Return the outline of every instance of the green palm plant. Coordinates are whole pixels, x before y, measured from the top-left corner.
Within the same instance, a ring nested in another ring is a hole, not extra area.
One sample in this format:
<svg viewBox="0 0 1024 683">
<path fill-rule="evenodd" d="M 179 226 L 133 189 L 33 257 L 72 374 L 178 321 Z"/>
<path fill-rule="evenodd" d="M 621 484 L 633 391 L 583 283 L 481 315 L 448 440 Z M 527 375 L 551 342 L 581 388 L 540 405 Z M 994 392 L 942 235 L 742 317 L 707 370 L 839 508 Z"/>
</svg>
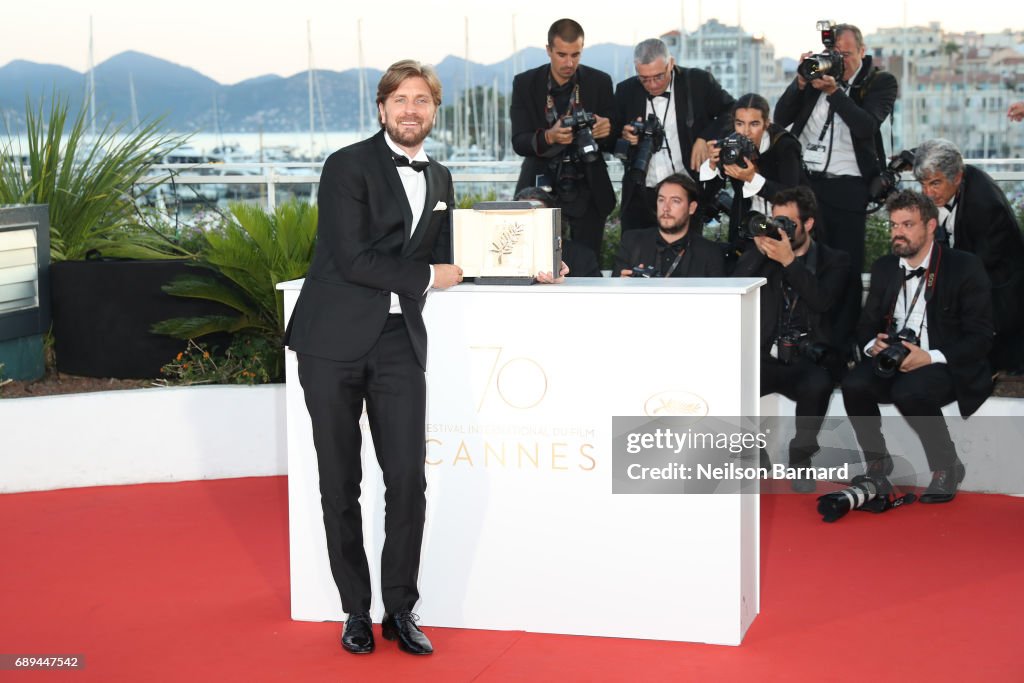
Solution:
<svg viewBox="0 0 1024 683">
<path fill-rule="evenodd" d="M 234 310 L 234 314 L 171 319 L 154 325 L 153 331 L 183 339 L 192 339 L 216 332 L 255 334 L 270 341 L 279 349 L 285 324 L 282 293 L 275 289 L 278 283 L 302 277 L 306 274 L 312 257 L 317 225 L 317 207 L 297 200 L 280 204 L 272 214 L 255 205 L 237 203 L 230 206 L 231 218 L 220 227 L 206 234 L 206 244 L 200 255 L 200 264 L 218 273 L 220 278 L 205 274 L 182 276 L 162 288 L 170 294 L 216 301 Z M 283 351 L 274 370 L 278 378 L 283 367 Z"/>
<path fill-rule="evenodd" d="M 106 256 L 130 258 L 164 258 L 185 255 L 168 240 L 139 221 L 132 190 L 159 157 L 185 143 L 186 136 L 161 133 L 158 120 L 128 130 L 108 122 L 94 139 L 86 139 L 86 112 L 82 109 L 69 124 L 67 99 L 52 95 L 47 112 L 42 99 L 35 109 L 26 101 L 27 168 L 23 168 L 11 132 L 7 130 L 7 141 L 0 144 L 0 203 L 24 203 L 49 204 L 52 261 L 81 260 L 91 251 L 98 250 Z"/>
</svg>

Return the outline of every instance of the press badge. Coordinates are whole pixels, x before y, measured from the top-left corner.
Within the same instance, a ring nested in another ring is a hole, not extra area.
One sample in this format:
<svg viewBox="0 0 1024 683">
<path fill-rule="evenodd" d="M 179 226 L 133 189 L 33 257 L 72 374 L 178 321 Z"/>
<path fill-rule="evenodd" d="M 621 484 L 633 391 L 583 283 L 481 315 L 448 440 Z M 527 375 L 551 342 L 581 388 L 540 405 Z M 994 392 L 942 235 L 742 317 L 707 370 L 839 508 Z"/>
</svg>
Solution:
<svg viewBox="0 0 1024 683">
<path fill-rule="evenodd" d="M 812 143 L 807 145 L 804 149 L 803 159 L 809 170 L 815 171 L 819 171 L 823 170 L 827 161 L 827 147 L 819 143 Z"/>
</svg>

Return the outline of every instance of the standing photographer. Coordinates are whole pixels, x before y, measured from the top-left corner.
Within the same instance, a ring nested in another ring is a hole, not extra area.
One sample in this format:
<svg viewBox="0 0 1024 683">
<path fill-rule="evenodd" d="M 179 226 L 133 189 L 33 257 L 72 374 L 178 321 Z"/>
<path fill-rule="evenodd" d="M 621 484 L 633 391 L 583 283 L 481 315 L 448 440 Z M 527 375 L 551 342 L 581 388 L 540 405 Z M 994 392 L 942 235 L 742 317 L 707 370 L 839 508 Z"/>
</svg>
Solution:
<svg viewBox="0 0 1024 683">
<path fill-rule="evenodd" d="M 818 201 L 825 230 L 824 242 L 851 255 L 849 285 L 833 316 L 833 329 L 837 342 L 851 345 L 860 307 L 865 247 L 866 207 L 869 202 L 869 184 L 886 164 L 880 129 L 882 122 L 891 115 L 897 94 L 897 82 L 894 76 L 872 65 L 871 57 L 866 56 L 862 33 L 855 25 L 841 24 L 822 32 L 823 41 L 832 56 L 804 54 L 796 77 L 780 98 L 775 109 L 775 123 L 789 128 L 802 144 L 804 160 Z M 818 67 L 831 60 L 835 60 L 834 75 L 820 71 Z"/>
<path fill-rule="evenodd" d="M 828 313 L 839 299 L 848 277 L 849 259 L 847 254 L 818 243 L 812 238 L 817 208 L 813 194 L 806 186 L 782 190 L 771 198 L 773 221 L 768 226 L 770 234 L 753 235 L 754 249 L 747 249 L 737 263 L 733 276 L 764 277 L 769 281 L 760 294 L 761 318 L 761 396 L 777 392 L 796 402 L 796 433 L 789 446 L 789 462 L 801 475 L 791 483 L 795 491 L 812 492 L 816 485 L 806 471 L 812 457 L 819 449 L 818 436 L 833 390 L 832 376 L 825 366 L 831 357 Z"/>
<path fill-rule="evenodd" d="M 572 237 L 600 256 L 606 218 L 614 208 L 616 200 L 602 152 L 610 152 L 615 139 L 610 135 L 614 106 L 611 78 L 607 73 L 580 65 L 585 33 L 578 23 L 570 19 L 561 19 L 552 24 L 548 33 L 547 52 L 551 63 L 519 74 L 514 77 L 510 109 L 512 146 L 524 159 L 515 192 L 531 186 L 541 186 L 550 191 L 571 227 Z"/>
<path fill-rule="evenodd" d="M 885 477 L 894 467 L 881 432 L 880 403 L 894 403 L 921 440 L 932 475 L 931 483 L 919 500 L 923 503 L 943 503 L 952 500 L 965 474 L 940 409 L 955 399 L 964 418 L 974 413 L 992 392 L 991 370 L 986 357 L 993 338 L 991 286 L 979 257 L 934 241 L 939 213 L 930 198 L 906 189 L 890 196 L 886 204 L 890 219 L 892 255 L 880 257 L 872 266 L 870 288 L 857 331 L 867 357 L 842 380 L 843 401 L 866 461 L 868 476 Z"/>
<path fill-rule="evenodd" d="M 733 106 L 731 114 L 733 133 L 722 140 L 713 140 L 709 143 L 710 157 L 700 166 L 700 179 L 704 186 L 704 194 L 717 194 L 728 180 L 734 194 L 729 220 L 728 242 L 735 247 L 739 244 L 739 229 L 752 211 L 767 215 L 771 214 L 770 198 L 782 191 L 800 185 L 802 180 L 801 145 L 793 135 L 770 120 L 770 110 L 767 100 L 758 94 L 751 93 L 741 96 Z M 722 163 L 720 158 L 724 148 L 727 162 Z"/>
<path fill-rule="evenodd" d="M 619 83 L 615 90 L 616 124 L 622 126 L 621 137 L 628 150 L 616 149 L 625 157 L 622 194 L 622 231 L 647 228 L 656 224 L 656 187 L 661 180 L 674 173 L 684 173 L 696 180 L 697 170 L 709 154 L 707 140 L 719 137 L 723 118 L 733 104 L 733 99 L 706 70 L 677 67 L 665 43 L 653 37 L 640 43 L 634 49 L 634 64 L 637 75 Z M 638 137 L 637 122 L 642 124 L 643 134 Z M 703 227 L 698 214 L 697 229 Z"/>
</svg>

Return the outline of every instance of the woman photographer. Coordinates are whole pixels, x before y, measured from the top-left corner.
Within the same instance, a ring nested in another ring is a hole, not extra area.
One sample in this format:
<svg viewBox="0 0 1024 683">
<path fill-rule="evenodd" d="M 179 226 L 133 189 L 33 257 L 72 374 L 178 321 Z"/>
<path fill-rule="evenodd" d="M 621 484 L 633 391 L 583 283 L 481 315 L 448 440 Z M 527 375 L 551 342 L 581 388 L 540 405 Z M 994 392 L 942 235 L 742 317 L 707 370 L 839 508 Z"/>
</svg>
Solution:
<svg viewBox="0 0 1024 683">
<path fill-rule="evenodd" d="M 704 196 L 716 196 L 728 181 L 732 187 L 733 200 L 729 213 L 729 228 L 728 239 L 732 259 L 746 247 L 749 241 L 740 238 L 740 228 L 754 211 L 767 215 L 771 215 L 771 206 L 768 199 L 782 190 L 800 185 L 803 178 L 800 143 L 791 133 L 771 122 L 768 102 L 761 95 L 751 93 L 741 96 L 732 108 L 733 135 L 709 142 L 710 158 L 699 168 Z M 734 158 L 733 163 L 721 163 L 726 159 Z"/>
</svg>

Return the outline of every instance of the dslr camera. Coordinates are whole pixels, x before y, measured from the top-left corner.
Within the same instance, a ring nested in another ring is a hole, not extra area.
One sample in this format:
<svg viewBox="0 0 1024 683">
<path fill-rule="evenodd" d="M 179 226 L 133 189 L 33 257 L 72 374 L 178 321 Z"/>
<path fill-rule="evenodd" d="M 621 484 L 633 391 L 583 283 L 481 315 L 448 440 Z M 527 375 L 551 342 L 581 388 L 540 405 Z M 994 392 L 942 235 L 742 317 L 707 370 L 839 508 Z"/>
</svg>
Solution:
<svg viewBox="0 0 1024 683">
<path fill-rule="evenodd" d="M 883 171 L 870 182 L 869 191 L 871 201 L 881 204 L 895 191 L 899 184 L 900 174 L 905 171 L 912 170 L 914 165 L 916 149 L 900 151 L 899 155 L 893 157 Z"/>
<path fill-rule="evenodd" d="M 851 485 L 847 488 L 820 496 L 818 500 L 818 511 L 823 517 L 823 521 L 831 523 L 836 521 L 852 510 L 861 509 L 877 513 L 884 512 L 905 502 L 914 502 L 910 500 L 893 501 L 891 495 L 893 486 L 885 476 L 875 478 L 868 475 L 859 475 L 852 480 Z"/>
<path fill-rule="evenodd" d="M 635 148 L 626 140 L 621 138 L 617 141 L 614 153 L 616 157 L 623 161 L 627 172 L 632 172 L 634 181 L 638 183 L 644 182 L 652 155 L 663 147 L 665 136 L 664 128 L 657 116 L 652 113 L 643 121 L 635 121 L 630 124 L 634 128 L 635 134 L 639 139 Z"/>
<path fill-rule="evenodd" d="M 563 127 L 571 128 L 573 132 L 573 148 L 576 152 L 575 156 L 585 163 L 592 163 L 601 157 L 600 152 L 592 133 L 592 129 L 596 122 L 595 116 L 591 113 L 584 110 L 576 110 L 563 118 L 561 122 Z"/>
<path fill-rule="evenodd" d="M 753 212 L 745 224 L 740 226 L 738 233 L 742 238 L 751 239 L 758 236 L 766 236 L 776 240 L 781 240 L 781 232 L 785 232 L 792 241 L 797 227 L 795 222 L 786 216 L 768 217 L 758 212 Z"/>
<path fill-rule="evenodd" d="M 845 69 L 842 54 L 835 49 L 835 23 L 829 20 L 823 20 L 816 23 L 816 28 L 820 31 L 822 43 L 825 49 L 820 53 L 809 56 L 798 65 L 797 71 L 799 75 L 808 81 L 820 79 L 826 76 L 831 76 L 838 82 L 842 82 Z"/>
<path fill-rule="evenodd" d="M 747 168 L 746 160 L 756 160 L 758 156 L 758 151 L 751 140 L 737 132 L 733 132 L 716 144 L 720 148 L 719 165 L 737 165 L 742 168 Z"/>
<path fill-rule="evenodd" d="M 630 276 L 640 278 L 655 278 L 662 277 L 658 271 L 657 267 L 652 265 L 652 266 L 641 267 L 637 266 L 633 267 Z"/>
<path fill-rule="evenodd" d="M 901 342 L 905 341 L 916 345 L 920 343 L 917 334 L 911 329 L 905 327 L 897 332 L 890 330 L 886 341 L 889 346 L 874 357 L 873 366 L 876 375 L 885 378 L 892 377 L 899 368 L 909 354 L 909 350 Z"/>
<path fill-rule="evenodd" d="M 777 342 L 777 358 L 783 365 L 790 365 L 796 362 L 801 357 L 805 358 L 816 364 L 820 362 L 826 355 L 828 348 L 826 344 L 812 340 L 809 331 L 797 328 L 786 328 L 779 336 Z"/>
</svg>

